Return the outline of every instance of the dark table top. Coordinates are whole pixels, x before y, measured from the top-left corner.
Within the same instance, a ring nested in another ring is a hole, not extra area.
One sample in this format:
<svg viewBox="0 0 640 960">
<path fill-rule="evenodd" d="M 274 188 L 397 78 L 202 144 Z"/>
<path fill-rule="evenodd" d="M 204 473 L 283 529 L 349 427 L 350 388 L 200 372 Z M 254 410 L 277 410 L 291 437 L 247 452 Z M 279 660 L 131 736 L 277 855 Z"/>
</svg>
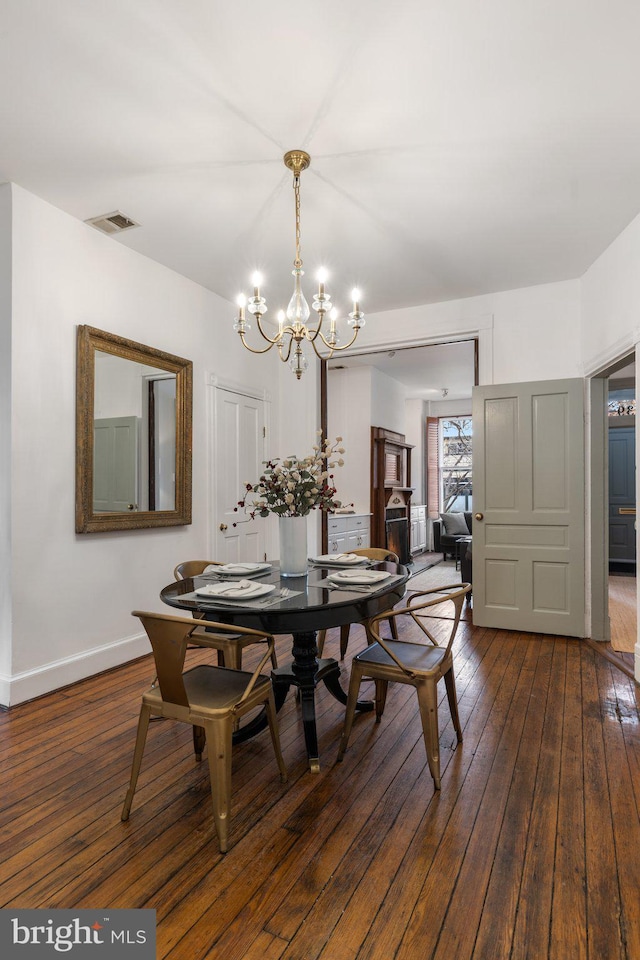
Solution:
<svg viewBox="0 0 640 960">
<path fill-rule="evenodd" d="M 389 562 L 381 562 L 368 565 L 367 569 L 384 570 L 401 579 L 385 581 L 367 593 L 338 589 L 330 590 L 318 583 L 333 571 L 325 567 L 309 567 L 307 577 L 281 579 L 278 564 L 274 563 L 269 573 L 255 580 L 261 583 L 272 583 L 295 592 L 294 596 L 284 598 L 264 608 L 257 608 L 216 604 L 215 598 L 199 599 L 185 599 L 185 595 L 192 593 L 198 587 L 215 581 L 198 577 L 173 582 L 162 589 L 160 596 L 165 603 L 183 610 L 203 612 L 208 619 L 224 623 L 260 629 L 276 634 L 305 632 L 360 622 L 392 607 L 403 598 L 410 572 L 405 566 Z"/>
</svg>

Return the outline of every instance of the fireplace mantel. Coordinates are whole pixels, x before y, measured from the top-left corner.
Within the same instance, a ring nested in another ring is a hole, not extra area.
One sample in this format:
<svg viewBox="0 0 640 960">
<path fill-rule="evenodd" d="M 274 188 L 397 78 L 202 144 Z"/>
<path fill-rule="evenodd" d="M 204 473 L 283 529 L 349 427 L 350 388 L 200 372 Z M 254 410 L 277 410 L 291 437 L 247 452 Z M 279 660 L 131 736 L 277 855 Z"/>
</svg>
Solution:
<svg viewBox="0 0 640 960">
<path fill-rule="evenodd" d="M 392 549 L 399 554 L 401 562 L 405 563 L 410 560 L 409 527 L 411 497 L 413 492 L 411 484 L 411 452 L 413 445 L 406 443 L 404 435 L 381 427 L 371 427 L 371 508 L 372 512 L 371 541 L 372 546 Z M 394 529 L 394 546 L 390 546 L 387 521 L 406 524 L 406 531 Z M 396 548 L 399 543 L 401 547 L 400 553 Z"/>
</svg>

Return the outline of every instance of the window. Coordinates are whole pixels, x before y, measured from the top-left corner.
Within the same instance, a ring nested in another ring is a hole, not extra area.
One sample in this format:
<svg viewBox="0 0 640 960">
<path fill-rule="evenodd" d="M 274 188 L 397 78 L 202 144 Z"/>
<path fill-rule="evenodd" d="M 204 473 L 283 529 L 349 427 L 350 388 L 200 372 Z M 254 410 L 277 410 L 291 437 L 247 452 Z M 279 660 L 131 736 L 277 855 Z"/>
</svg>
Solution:
<svg viewBox="0 0 640 960">
<path fill-rule="evenodd" d="M 439 418 L 439 491 L 442 512 L 468 511 L 472 510 L 472 417 Z"/>
</svg>

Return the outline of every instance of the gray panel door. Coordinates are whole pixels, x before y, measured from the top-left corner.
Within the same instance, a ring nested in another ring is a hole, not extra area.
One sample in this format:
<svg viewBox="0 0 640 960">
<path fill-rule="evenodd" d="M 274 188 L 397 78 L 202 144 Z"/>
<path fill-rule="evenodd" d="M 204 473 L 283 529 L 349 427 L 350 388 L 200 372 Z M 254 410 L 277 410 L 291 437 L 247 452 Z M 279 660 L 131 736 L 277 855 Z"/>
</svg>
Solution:
<svg viewBox="0 0 640 960">
<path fill-rule="evenodd" d="M 572 636 L 584 636 L 584 478 L 584 388 L 582 379 L 475 387 L 473 393 L 473 472 L 474 476 L 473 571 L 474 622 L 478 625 Z"/>
<path fill-rule="evenodd" d="M 636 531 L 635 527 L 636 513 L 635 472 L 635 427 L 619 427 L 609 424 L 609 560 L 629 564 L 636 564 Z"/>
<path fill-rule="evenodd" d="M 94 421 L 94 473 L 93 506 L 94 512 L 122 512 L 138 510 L 138 419 L 135 417 L 100 418 Z"/>
</svg>

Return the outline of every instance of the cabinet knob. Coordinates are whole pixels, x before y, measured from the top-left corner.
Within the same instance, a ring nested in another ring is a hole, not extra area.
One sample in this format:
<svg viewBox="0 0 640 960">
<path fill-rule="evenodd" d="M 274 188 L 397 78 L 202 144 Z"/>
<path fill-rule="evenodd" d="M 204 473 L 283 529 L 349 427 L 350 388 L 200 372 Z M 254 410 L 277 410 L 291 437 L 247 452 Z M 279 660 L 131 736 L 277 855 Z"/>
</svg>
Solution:
<svg viewBox="0 0 640 960">
<path fill-rule="evenodd" d="M 220 523 L 219 527 L 220 531 L 224 532 L 225 531 L 228 529 L 227 525 L 224 523 Z"/>
<path fill-rule="evenodd" d="M 474 515 L 474 519 L 481 521 L 485 518 L 484 517 L 483 513 L 479 512 L 475 514 Z"/>
</svg>

